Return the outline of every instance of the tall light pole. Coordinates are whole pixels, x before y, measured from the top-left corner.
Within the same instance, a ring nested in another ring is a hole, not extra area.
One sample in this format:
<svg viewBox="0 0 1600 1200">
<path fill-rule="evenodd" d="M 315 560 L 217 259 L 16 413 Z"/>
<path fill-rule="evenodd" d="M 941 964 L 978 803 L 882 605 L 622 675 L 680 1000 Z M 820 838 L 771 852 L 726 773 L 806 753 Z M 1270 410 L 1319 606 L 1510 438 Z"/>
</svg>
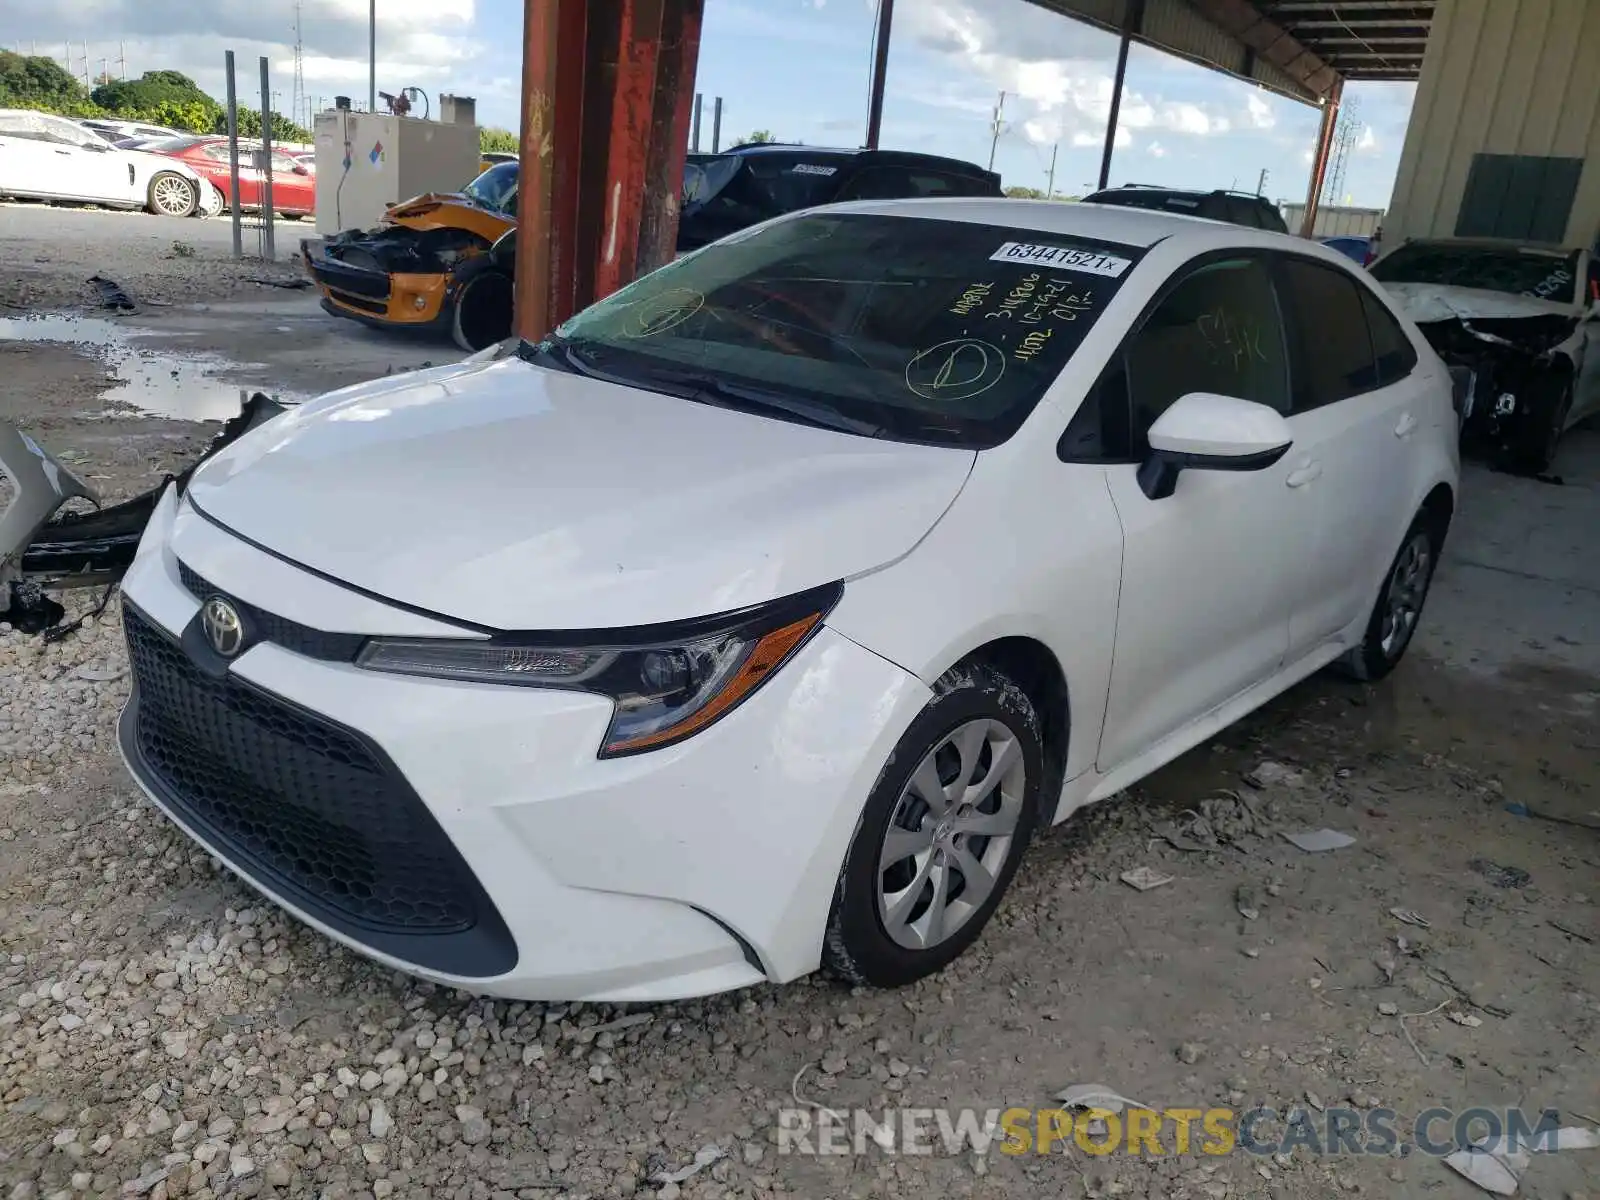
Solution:
<svg viewBox="0 0 1600 1200">
<path fill-rule="evenodd" d="M 369 0 L 369 112 L 375 113 L 377 93 L 376 82 L 376 0 Z"/>
</svg>

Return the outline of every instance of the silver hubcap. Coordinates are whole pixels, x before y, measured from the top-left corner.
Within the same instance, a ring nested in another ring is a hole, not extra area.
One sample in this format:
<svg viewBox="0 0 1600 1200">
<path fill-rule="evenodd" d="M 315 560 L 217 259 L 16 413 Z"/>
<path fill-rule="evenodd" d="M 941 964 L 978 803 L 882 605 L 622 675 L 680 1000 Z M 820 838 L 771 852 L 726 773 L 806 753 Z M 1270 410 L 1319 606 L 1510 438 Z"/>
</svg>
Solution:
<svg viewBox="0 0 1600 1200">
<path fill-rule="evenodd" d="M 1381 647 L 1386 657 L 1393 658 L 1405 647 L 1416 625 L 1431 575 L 1432 559 L 1431 545 L 1426 534 L 1418 533 L 1411 538 L 1400 553 L 1388 583 L 1380 641 Z"/>
<path fill-rule="evenodd" d="M 1012 846 L 1026 791 L 1026 766 L 1018 738 L 1001 722 L 984 718 L 967 722 L 946 735 L 920 762 L 899 797 L 880 852 L 878 910 L 885 932 L 897 945 L 922 951 L 939 945 L 961 928 L 993 893 Z"/>
<path fill-rule="evenodd" d="M 190 205 L 190 189 L 186 182 L 173 176 L 157 180 L 155 186 L 154 197 L 157 207 L 169 214 L 178 214 L 187 210 Z"/>
</svg>

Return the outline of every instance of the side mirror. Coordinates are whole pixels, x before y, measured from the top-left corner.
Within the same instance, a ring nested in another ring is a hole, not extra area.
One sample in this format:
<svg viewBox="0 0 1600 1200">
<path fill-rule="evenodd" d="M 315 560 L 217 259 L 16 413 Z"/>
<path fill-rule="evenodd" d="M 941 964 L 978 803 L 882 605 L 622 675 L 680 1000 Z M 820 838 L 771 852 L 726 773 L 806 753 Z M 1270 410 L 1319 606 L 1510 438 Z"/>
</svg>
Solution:
<svg viewBox="0 0 1600 1200">
<path fill-rule="evenodd" d="M 1196 392 L 1184 395 L 1161 415 L 1148 431 L 1150 453 L 1138 470 L 1138 482 L 1149 499 L 1157 500 L 1172 496 L 1182 470 L 1260 471 L 1278 462 L 1292 445 L 1293 435 L 1281 413 L 1265 405 L 1215 393 Z"/>
</svg>

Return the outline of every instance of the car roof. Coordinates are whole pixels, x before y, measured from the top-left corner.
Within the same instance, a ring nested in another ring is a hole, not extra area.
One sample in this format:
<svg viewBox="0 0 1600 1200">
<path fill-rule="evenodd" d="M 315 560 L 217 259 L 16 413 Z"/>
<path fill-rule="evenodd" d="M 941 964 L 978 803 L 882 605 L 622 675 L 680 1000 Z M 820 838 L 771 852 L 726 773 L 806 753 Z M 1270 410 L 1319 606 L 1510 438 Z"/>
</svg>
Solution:
<svg viewBox="0 0 1600 1200">
<path fill-rule="evenodd" d="M 719 154 L 752 157 L 777 154 L 858 159 L 915 164 L 935 165 L 982 177 L 998 175 L 973 162 L 951 157 L 904 150 L 814 146 L 795 143 L 752 143 L 731 148 Z M 701 154 L 702 159 L 716 156 Z"/>
<path fill-rule="evenodd" d="M 1088 203 L 1006 198 L 964 197 L 860 201 L 824 206 L 821 211 L 855 211 L 990 224 L 1017 230 L 1092 239 L 1143 249 L 1170 238 L 1190 239 L 1224 245 L 1281 245 L 1286 238 L 1317 256 L 1339 257 L 1309 239 L 1167 211 Z M 808 208 L 793 215 L 802 216 L 820 210 Z"/>
</svg>

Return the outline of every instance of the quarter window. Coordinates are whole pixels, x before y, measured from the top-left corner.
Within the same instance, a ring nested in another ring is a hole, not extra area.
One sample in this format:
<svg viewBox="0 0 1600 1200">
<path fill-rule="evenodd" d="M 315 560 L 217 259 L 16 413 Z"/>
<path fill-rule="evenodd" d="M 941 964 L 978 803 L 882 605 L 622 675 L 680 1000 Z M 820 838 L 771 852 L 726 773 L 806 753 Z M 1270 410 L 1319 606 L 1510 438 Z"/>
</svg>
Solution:
<svg viewBox="0 0 1600 1200">
<path fill-rule="evenodd" d="M 1287 414 L 1290 398 L 1283 328 L 1269 271 L 1257 258 L 1213 262 L 1194 271 L 1161 301 L 1126 345 L 1102 384 L 1115 390 L 1119 373 L 1125 380 L 1131 414 L 1132 458 L 1148 454 L 1147 433 L 1154 421 L 1183 395 L 1194 392 L 1212 392 L 1258 402 Z"/>
<path fill-rule="evenodd" d="M 1294 411 L 1308 411 L 1378 387 L 1379 373 L 1357 282 L 1342 271 L 1295 257 L 1283 261 L 1283 282 L 1297 335 L 1298 349 Z"/>
</svg>

